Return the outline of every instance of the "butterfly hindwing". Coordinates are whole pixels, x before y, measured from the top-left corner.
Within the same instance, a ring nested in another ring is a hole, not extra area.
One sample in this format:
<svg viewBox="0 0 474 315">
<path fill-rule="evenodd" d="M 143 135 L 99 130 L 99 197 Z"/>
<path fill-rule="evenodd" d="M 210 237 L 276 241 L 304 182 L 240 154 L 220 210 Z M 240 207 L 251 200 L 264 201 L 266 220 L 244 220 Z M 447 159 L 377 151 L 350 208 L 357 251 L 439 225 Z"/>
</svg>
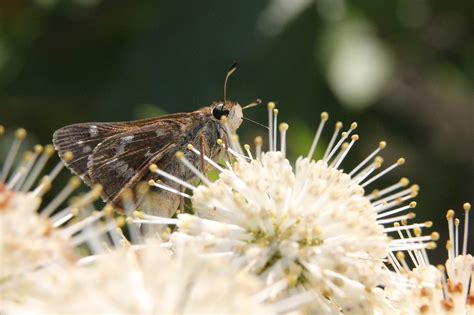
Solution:
<svg viewBox="0 0 474 315">
<path fill-rule="evenodd" d="M 165 155 L 169 156 L 176 151 L 177 144 L 169 139 L 179 139 L 178 134 L 179 131 L 174 128 L 167 128 L 166 124 L 160 124 L 147 126 L 140 129 L 126 132 L 110 137 L 98 144 L 91 155 L 89 156 L 87 164 L 88 174 L 91 184 L 101 184 L 103 187 L 103 198 L 108 201 L 114 201 L 121 193 L 125 188 L 132 187 L 140 181 L 148 179 L 145 176 L 149 173 L 148 168 L 152 163 L 156 163 Z"/>
</svg>

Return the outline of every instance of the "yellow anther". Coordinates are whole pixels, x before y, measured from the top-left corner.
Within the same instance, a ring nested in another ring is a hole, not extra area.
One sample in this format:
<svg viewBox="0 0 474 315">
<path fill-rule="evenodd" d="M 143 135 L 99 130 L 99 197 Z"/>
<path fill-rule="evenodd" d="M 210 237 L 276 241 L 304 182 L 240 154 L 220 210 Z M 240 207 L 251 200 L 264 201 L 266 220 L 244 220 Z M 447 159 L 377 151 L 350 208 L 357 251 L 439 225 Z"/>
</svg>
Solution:
<svg viewBox="0 0 474 315">
<path fill-rule="evenodd" d="M 68 183 L 69 187 L 73 189 L 77 189 L 80 186 L 81 182 L 80 178 L 76 176 L 74 176 L 70 178 Z"/>
<path fill-rule="evenodd" d="M 460 222 L 461 221 L 457 218 L 455 218 L 454 222 L 455 226 L 459 226 Z"/>
<path fill-rule="evenodd" d="M 455 214 L 454 210 L 451 209 L 447 211 L 446 217 L 448 220 L 453 219 Z"/>
<path fill-rule="evenodd" d="M 27 135 L 27 131 L 23 128 L 20 128 L 16 130 L 15 134 L 15 138 L 18 140 L 23 140 L 26 136 Z"/>
<path fill-rule="evenodd" d="M 149 167 L 150 172 L 157 173 L 158 171 L 158 166 L 155 164 L 151 164 Z"/>
<path fill-rule="evenodd" d="M 448 251 L 452 248 L 452 244 L 451 240 L 447 240 L 446 244 L 446 248 Z"/>
<path fill-rule="evenodd" d="M 339 121 L 337 123 L 336 121 L 335 128 L 337 129 L 341 129 L 343 127 L 343 123 Z"/>
<path fill-rule="evenodd" d="M 139 210 L 135 210 L 134 212 L 133 210 L 133 217 L 139 219 L 143 219 L 145 217 L 145 213 L 144 212 Z"/>
<path fill-rule="evenodd" d="M 118 234 L 122 235 L 123 233 L 124 232 L 120 229 L 125 225 L 126 221 L 125 218 L 122 216 L 120 216 L 116 218 L 115 223 L 117 228 L 116 230 Z"/>
<path fill-rule="evenodd" d="M 36 154 L 40 154 L 43 150 L 43 146 L 39 144 L 38 144 L 34 146 L 34 151 Z"/>
<path fill-rule="evenodd" d="M 217 139 L 216 143 L 220 146 L 222 146 L 224 142 L 223 141 L 222 139 Z"/>
<path fill-rule="evenodd" d="M 396 222 L 395 222 L 393 226 L 395 227 L 399 227 L 400 225 L 400 223 Z"/>
<path fill-rule="evenodd" d="M 348 135 L 348 133 L 346 132 L 342 132 L 341 135 L 342 138 L 346 138 Z"/>
<path fill-rule="evenodd" d="M 92 189 L 93 196 L 94 195 L 96 196 L 99 197 L 103 189 L 103 186 L 99 184 L 95 184 Z"/>
<path fill-rule="evenodd" d="M 469 212 L 471 209 L 471 204 L 467 202 L 463 204 L 463 209 L 467 212 Z"/>
<path fill-rule="evenodd" d="M 188 144 L 187 147 L 188 150 L 193 150 L 194 148 L 195 147 L 191 144 Z"/>
<path fill-rule="evenodd" d="M 402 165 L 406 162 L 404 158 L 399 158 L 396 163 L 399 165 Z"/>
<path fill-rule="evenodd" d="M 380 143 L 379 141 L 379 147 L 378 145 L 379 149 L 384 149 L 386 146 L 386 142 L 385 141 L 381 141 Z"/>
<path fill-rule="evenodd" d="M 111 217 L 114 213 L 114 207 L 112 205 L 108 204 L 103 208 L 104 215 L 107 217 Z"/>
<path fill-rule="evenodd" d="M 275 108 L 274 110 L 273 108 L 273 115 L 277 116 L 279 111 L 277 111 L 279 110 Z"/>
<path fill-rule="evenodd" d="M 420 227 L 416 227 L 413 229 L 414 235 L 418 237 L 422 235 L 422 231 Z"/>
<path fill-rule="evenodd" d="M 44 151 L 45 155 L 48 155 L 46 156 L 50 157 L 54 154 L 55 150 L 54 151 L 54 146 L 50 144 L 49 144 L 44 147 Z"/>
<path fill-rule="evenodd" d="M 401 178 L 399 182 L 402 186 L 406 187 L 409 183 L 410 182 L 409 179 L 408 179 L 404 177 L 402 178 Z"/>
<path fill-rule="evenodd" d="M 180 151 L 179 151 L 177 152 L 176 152 L 175 156 L 177 157 L 175 158 L 182 159 L 184 158 L 184 153 Z"/>
<path fill-rule="evenodd" d="M 348 142 L 344 142 L 341 146 L 341 150 L 344 150 L 348 148 L 349 144 Z"/>
<path fill-rule="evenodd" d="M 437 245 L 435 242 L 429 242 L 428 244 L 427 242 L 427 247 L 425 247 L 429 250 L 433 250 L 436 249 Z"/>
<path fill-rule="evenodd" d="M 409 207 L 411 208 L 415 208 L 417 206 L 417 202 L 413 201 L 411 203 L 410 201 Z"/>
<path fill-rule="evenodd" d="M 399 252 L 396 253 L 396 256 L 399 261 L 402 262 L 405 260 L 405 255 L 404 253 L 399 251 Z"/>
<path fill-rule="evenodd" d="M 357 124 L 356 122 L 353 122 L 351 125 L 350 129 L 354 130 L 355 129 L 356 129 L 358 125 Z"/>
<path fill-rule="evenodd" d="M 351 139 L 354 141 L 360 140 L 359 139 L 359 135 L 355 134 L 356 135 L 352 135 Z"/>
<path fill-rule="evenodd" d="M 427 221 L 423 224 L 428 228 L 431 228 L 433 226 L 433 222 L 431 221 Z"/>
<path fill-rule="evenodd" d="M 72 152 L 70 151 L 66 151 L 63 155 L 62 157 L 65 162 L 68 162 L 72 160 L 74 156 Z"/>
<path fill-rule="evenodd" d="M 376 156 L 374 160 L 375 164 L 376 163 L 382 164 L 384 160 L 381 156 Z"/>
<path fill-rule="evenodd" d="M 244 149 L 246 150 L 250 150 L 250 145 L 248 144 L 244 144 Z"/>
<path fill-rule="evenodd" d="M 279 126 L 279 131 L 282 132 L 288 130 L 289 126 L 287 123 L 281 123 Z"/>
<path fill-rule="evenodd" d="M 154 186 L 156 182 L 154 181 L 156 180 L 151 179 L 148 181 L 148 185 L 150 186 Z"/>
<path fill-rule="evenodd" d="M 322 112 L 320 116 L 321 117 L 321 121 L 327 121 L 329 117 L 329 114 L 326 112 Z"/>
<path fill-rule="evenodd" d="M 133 222 L 133 218 L 131 217 L 127 217 L 125 220 L 127 224 L 132 224 Z"/>
<path fill-rule="evenodd" d="M 261 145 L 263 142 L 263 140 L 261 136 L 257 136 L 256 138 L 255 136 L 254 143 L 257 145 Z"/>
<path fill-rule="evenodd" d="M 412 191 L 418 192 L 420 190 L 420 186 L 417 184 L 415 184 L 410 187 Z"/>
<path fill-rule="evenodd" d="M 275 108 L 275 103 L 273 102 L 269 102 L 267 105 L 268 110 L 271 111 Z"/>
<path fill-rule="evenodd" d="M 417 216 L 416 215 L 414 212 L 409 212 L 407 215 L 408 219 L 412 220 L 413 219 Z"/>
<path fill-rule="evenodd" d="M 431 234 L 431 238 L 434 242 L 435 241 L 439 240 L 440 236 L 438 232 L 432 232 Z"/>
<path fill-rule="evenodd" d="M 80 209 L 78 208 L 73 208 L 70 210 L 70 214 L 74 216 L 76 216 L 80 213 Z"/>
</svg>

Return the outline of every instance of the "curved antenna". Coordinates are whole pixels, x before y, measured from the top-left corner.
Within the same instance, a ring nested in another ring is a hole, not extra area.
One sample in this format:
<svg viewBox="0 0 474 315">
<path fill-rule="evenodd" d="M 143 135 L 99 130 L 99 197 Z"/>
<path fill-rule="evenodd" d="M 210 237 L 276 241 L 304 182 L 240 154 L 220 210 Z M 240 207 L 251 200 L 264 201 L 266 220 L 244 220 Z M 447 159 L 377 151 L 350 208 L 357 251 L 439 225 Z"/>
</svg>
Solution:
<svg viewBox="0 0 474 315">
<path fill-rule="evenodd" d="M 238 64 L 237 62 L 234 62 L 228 70 L 228 71 L 225 78 L 224 85 L 224 104 L 226 103 L 227 97 L 226 93 L 227 89 L 227 82 L 229 78 L 237 68 Z"/>
</svg>

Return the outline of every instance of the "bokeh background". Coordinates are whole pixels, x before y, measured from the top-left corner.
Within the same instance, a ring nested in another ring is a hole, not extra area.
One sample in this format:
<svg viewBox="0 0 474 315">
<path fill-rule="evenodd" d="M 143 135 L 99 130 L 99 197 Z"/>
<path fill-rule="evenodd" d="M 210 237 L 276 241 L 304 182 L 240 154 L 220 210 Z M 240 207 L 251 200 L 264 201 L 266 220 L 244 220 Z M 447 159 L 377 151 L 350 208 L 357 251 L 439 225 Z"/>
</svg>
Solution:
<svg viewBox="0 0 474 315">
<path fill-rule="evenodd" d="M 404 175 L 421 186 L 417 210 L 417 220 L 433 220 L 442 237 L 434 262 L 441 262 L 445 256 L 443 247 L 446 237 L 445 211 L 453 207 L 462 218 L 461 204 L 466 201 L 473 202 L 474 172 L 474 105 L 474 6 L 472 1 L 410 0 L 376 1 L 318 0 L 160 1 L 74 0 L 1 0 L 0 5 L 0 123 L 12 130 L 20 126 L 28 129 L 30 143 L 49 143 L 55 129 L 76 122 L 130 120 L 183 111 L 192 111 L 222 98 L 223 78 L 228 67 L 236 59 L 241 66 L 229 82 L 228 96 L 245 105 L 257 98 L 277 102 L 281 119 L 290 123 L 288 148 L 292 157 L 307 153 L 322 111 L 329 111 L 331 121 L 322 141 L 327 143 L 336 120 L 342 120 L 347 127 L 353 120 L 358 122 L 361 139 L 344 165 L 349 169 L 370 153 L 381 139 L 389 142 L 384 154 L 387 166 L 401 156 L 407 159 L 406 165 L 383 178 L 379 187 L 390 185 Z M 263 128 L 245 122 L 240 130 L 243 142 L 253 142 L 253 136 L 266 133 Z M 266 110 L 264 106 L 245 112 L 249 118 L 266 124 Z M 7 139 L 0 141 L 0 158 L 4 158 Z"/>
</svg>

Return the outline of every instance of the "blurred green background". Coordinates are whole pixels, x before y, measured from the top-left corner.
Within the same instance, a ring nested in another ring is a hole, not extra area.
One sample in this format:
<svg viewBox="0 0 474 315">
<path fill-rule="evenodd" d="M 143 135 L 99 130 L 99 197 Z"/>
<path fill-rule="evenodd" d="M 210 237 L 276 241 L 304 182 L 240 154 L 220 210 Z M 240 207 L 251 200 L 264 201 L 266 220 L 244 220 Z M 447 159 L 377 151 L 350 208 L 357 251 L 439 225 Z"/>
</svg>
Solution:
<svg viewBox="0 0 474 315">
<path fill-rule="evenodd" d="M 223 78 L 232 61 L 237 60 L 241 65 L 229 83 L 228 96 L 244 105 L 260 97 L 264 102 L 275 101 L 281 113 L 280 118 L 290 124 L 288 144 L 292 158 L 307 153 L 322 111 L 330 112 L 330 124 L 322 139 L 327 143 L 337 119 L 347 126 L 353 121 L 358 121 L 361 139 L 343 166 L 350 169 L 373 150 L 381 139 L 389 142 L 384 154 L 386 167 L 402 155 L 407 159 L 406 165 L 383 178 L 378 186 L 382 188 L 406 176 L 421 186 L 416 220 L 434 220 L 436 229 L 443 234 L 435 262 L 442 261 L 446 231 L 445 211 L 453 207 L 462 218 L 461 204 L 465 201 L 473 201 L 474 173 L 473 162 L 474 6 L 472 1 L 440 1 L 417 0 L 371 1 L 320 0 L 159 1 L 41 0 L 33 1 L 1 0 L 0 5 L 0 123 L 12 130 L 20 126 L 28 129 L 31 143 L 49 143 L 55 129 L 74 122 L 130 120 L 183 111 L 192 111 L 222 98 Z M 266 131 L 262 128 L 245 122 L 239 131 L 245 142 L 253 142 L 253 137 Z M 264 106 L 245 112 L 249 118 L 266 123 L 266 110 Z"/>
</svg>

